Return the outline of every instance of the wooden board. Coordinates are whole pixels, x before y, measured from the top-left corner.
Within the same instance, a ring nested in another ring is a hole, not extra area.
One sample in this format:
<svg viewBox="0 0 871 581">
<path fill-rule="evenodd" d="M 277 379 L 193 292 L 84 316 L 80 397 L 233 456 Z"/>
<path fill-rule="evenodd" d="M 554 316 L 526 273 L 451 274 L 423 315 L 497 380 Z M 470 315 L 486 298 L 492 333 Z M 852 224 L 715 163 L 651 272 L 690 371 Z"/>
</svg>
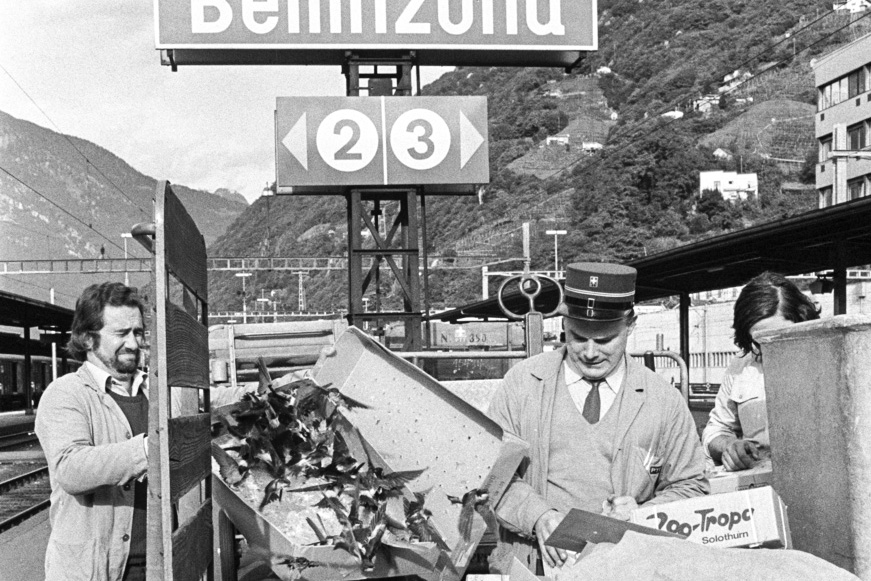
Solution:
<svg viewBox="0 0 871 581">
<path fill-rule="evenodd" d="M 199 415 L 174 418 L 169 420 L 169 449 L 171 502 L 176 503 L 180 497 L 193 488 L 211 473 L 211 464 L 210 447 L 211 437 L 210 430 L 211 414 L 197 414 Z"/>
<path fill-rule="evenodd" d="M 153 286 L 155 290 L 154 311 L 150 321 L 151 347 L 149 417 L 149 443 L 147 541 L 147 577 L 151 581 L 200 580 L 205 572 L 212 578 L 212 529 L 208 345 L 205 249 L 201 235 L 167 182 L 159 182 L 155 195 Z M 203 389 L 202 394 L 191 389 L 175 389 L 180 387 Z M 201 404 L 206 413 L 198 413 Z"/>
<path fill-rule="evenodd" d="M 171 354 L 166 363 L 167 384 L 174 387 L 188 387 L 205 389 L 209 387 L 208 330 L 193 318 L 183 309 L 171 303 L 166 302 L 166 332 L 167 352 Z"/>
<path fill-rule="evenodd" d="M 164 217 L 165 231 L 171 234 L 165 242 L 167 268 L 171 271 L 192 290 L 202 300 L 206 300 L 207 294 L 207 281 L 206 250 L 204 240 L 195 223 L 177 197 L 173 194 L 168 182 L 162 182 L 170 195 L 165 195 Z"/>
<path fill-rule="evenodd" d="M 207 499 L 202 505 L 191 520 L 181 525 L 177 531 L 172 535 L 173 559 L 173 581 L 199 581 L 212 560 L 212 499 Z"/>
</svg>

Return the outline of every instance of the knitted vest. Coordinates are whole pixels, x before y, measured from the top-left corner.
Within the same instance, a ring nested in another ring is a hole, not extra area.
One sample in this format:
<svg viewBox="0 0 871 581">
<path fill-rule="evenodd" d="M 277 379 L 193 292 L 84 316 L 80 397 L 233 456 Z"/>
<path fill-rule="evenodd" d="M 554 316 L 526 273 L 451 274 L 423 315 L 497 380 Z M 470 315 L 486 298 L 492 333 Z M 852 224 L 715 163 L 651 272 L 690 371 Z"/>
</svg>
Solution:
<svg viewBox="0 0 871 581">
<path fill-rule="evenodd" d="M 145 556 L 146 547 L 147 525 L 146 517 L 147 509 L 147 482 L 136 481 L 131 483 L 134 487 L 134 506 L 133 521 L 131 533 L 129 558 L 139 558 Z M 127 419 L 131 427 L 131 434 L 135 436 L 142 433 L 146 433 L 148 429 L 148 420 L 149 402 L 141 390 L 133 397 L 121 395 L 111 390 L 107 390 L 108 395 L 114 399 Z"/>
<path fill-rule="evenodd" d="M 573 507 L 597 513 L 601 513 L 603 501 L 614 493 L 610 475 L 617 420 L 622 392 L 599 422 L 591 425 L 583 417 L 569 394 L 562 371 L 560 371 L 556 389 L 551 426 L 551 437 L 549 450 L 549 467 L 546 498 L 553 507 L 565 513 Z"/>
</svg>

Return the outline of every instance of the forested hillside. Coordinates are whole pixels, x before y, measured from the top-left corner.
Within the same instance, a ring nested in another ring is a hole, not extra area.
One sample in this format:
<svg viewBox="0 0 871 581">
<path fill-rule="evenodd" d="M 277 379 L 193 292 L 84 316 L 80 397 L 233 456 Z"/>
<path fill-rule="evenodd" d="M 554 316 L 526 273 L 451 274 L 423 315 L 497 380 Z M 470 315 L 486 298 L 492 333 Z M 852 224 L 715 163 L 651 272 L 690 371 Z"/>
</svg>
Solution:
<svg viewBox="0 0 871 581">
<path fill-rule="evenodd" d="M 603 0 L 599 2 L 600 51 L 588 54 L 575 70 L 493 67 L 456 69 L 423 89 L 427 95 L 484 95 L 488 96 L 491 181 L 480 197 L 430 197 L 427 202 L 428 251 L 435 254 L 492 253 L 494 258 L 520 256 L 521 223 L 532 223 L 533 268 L 546 268 L 553 263 L 553 237 L 543 235 L 546 229 L 565 228 L 570 233 L 559 241 L 561 259 L 624 261 L 732 230 L 815 209 L 813 115 L 816 99 L 810 60 L 868 31 L 869 18 L 831 13 L 830 2 L 787 0 L 777 3 L 725 0 L 703 3 L 686 0 Z M 347 250 L 345 203 L 343 197 L 277 197 L 255 202 L 209 250 L 215 256 L 341 255 Z M 717 169 L 758 173 L 759 199 L 727 204 L 716 192 L 699 197 L 699 172 Z M 430 281 L 433 303 L 455 305 L 477 298 L 481 280 L 477 271 L 432 271 Z M 312 308 L 344 307 L 348 290 L 343 273 L 310 279 L 307 290 Z M 282 289 L 288 306 L 295 309 L 296 279 L 261 273 L 258 288 Z M 215 305 L 238 309 L 237 280 L 215 278 Z M 568 144 L 546 145 L 547 136 L 570 134 Z M 602 140 L 601 150 L 584 151 L 580 142 Z"/>
</svg>

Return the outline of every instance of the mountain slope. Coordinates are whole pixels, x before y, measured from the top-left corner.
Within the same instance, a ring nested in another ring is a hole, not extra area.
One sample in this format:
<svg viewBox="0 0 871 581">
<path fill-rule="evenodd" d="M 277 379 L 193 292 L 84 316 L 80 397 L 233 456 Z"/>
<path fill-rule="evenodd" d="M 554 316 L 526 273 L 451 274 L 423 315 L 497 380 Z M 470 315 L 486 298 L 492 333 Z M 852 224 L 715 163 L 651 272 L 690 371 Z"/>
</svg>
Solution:
<svg viewBox="0 0 871 581">
<path fill-rule="evenodd" d="M 816 0 L 785 0 L 775 5 L 738 0 L 699 3 L 692 0 L 602 0 L 599 4 L 600 50 L 587 55 L 578 69 L 568 74 L 560 69 L 492 67 L 460 67 L 423 88 L 426 95 L 486 95 L 488 101 L 491 182 L 479 197 L 429 197 L 426 218 L 430 253 L 491 254 L 506 257 L 521 255 L 521 223 L 532 223 L 532 268 L 546 268 L 553 263 L 553 238 L 544 231 L 562 227 L 570 233 L 560 240 L 560 259 L 627 260 L 728 231 L 793 215 L 816 207 L 815 192 L 787 193 L 781 184 L 809 176 L 796 161 L 778 164 L 777 159 L 806 160 L 815 147 L 810 120 L 816 97 L 809 60 L 862 32 L 871 18 L 842 29 L 851 17 L 830 13 L 830 5 Z M 266 255 L 343 254 L 346 250 L 344 199 L 333 197 L 280 197 L 255 202 L 210 250 L 213 254 Z M 715 199 L 699 200 L 698 172 L 718 169 L 758 173 L 760 188 L 759 200 L 734 205 Z M 476 270 L 430 273 L 431 300 L 454 305 L 477 298 L 481 283 Z M 309 280 L 308 294 L 314 308 L 346 304 L 346 281 L 336 274 Z M 273 273 L 260 273 L 261 281 L 248 280 L 258 289 L 282 288 L 288 308 L 295 308 L 296 280 Z M 215 297 L 229 307 L 239 308 L 238 281 L 220 281 Z M 575 135 L 567 146 L 544 146 L 547 136 Z M 709 112 L 698 111 L 692 103 L 704 95 L 715 104 Z M 604 144 L 602 151 L 590 153 L 579 147 L 587 140 Z M 713 156 L 715 148 L 730 145 L 731 161 Z M 684 116 L 677 120 L 660 116 L 677 108 Z M 726 86 L 727 75 L 751 80 Z"/>
<path fill-rule="evenodd" d="M 560 240 L 560 260 L 629 260 L 728 231 L 793 215 L 816 207 L 815 192 L 783 188 L 783 183 L 813 178 L 797 160 L 806 160 L 816 147 L 807 115 L 815 106 L 811 59 L 867 30 L 870 17 L 850 25 L 850 16 L 830 13 L 831 5 L 820 0 L 784 0 L 776 4 L 733 0 L 600 0 L 599 5 L 599 51 L 587 54 L 577 70 L 497 67 L 459 67 L 422 89 L 427 96 L 485 95 L 488 101 L 491 182 L 478 197 L 428 197 L 426 219 L 429 253 L 521 255 L 521 223 L 531 222 L 531 267 L 544 269 L 553 264 L 553 239 L 545 230 L 559 228 L 570 232 Z M 280 196 L 256 200 L 208 250 L 213 255 L 258 256 L 341 255 L 347 251 L 346 206 L 342 196 Z M 699 196 L 698 172 L 717 169 L 758 173 L 760 188 L 758 200 L 736 204 Z M 463 271 L 430 271 L 431 302 L 455 305 L 479 298 L 480 274 L 474 269 Z M 347 283 L 343 272 L 313 275 L 306 284 L 310 308 L 325 309 L 347 306 Z M 247 283 L 252 296 L 277 288 L 285 306 L 296 309 L 297 276 L 258 271 Z M 217 274 L 212 278 L 213 304 L 230 309 L 241 308 L 239 280 Z M 570 134 L 569 148 L 550 150 L 542 147 L 548 136 Z M 599 152 L 584 152 L 580 145 L 589 138 L 604 145 Z M 712 152 L 728 144 L 732 160 L 719 159 Z M 692 104 L 703 96 L 714 106 L 707 112 Z M 661 115 L 677 110 L 684 115 L 678 120 Z M 396 299 L 388 286 L 384 296 Z M 727 76 L 741 82 L 727 85 Z M 793 160 L 784 165 L 773 158 Z"/>
<path fill-rule="evenodd" d="M 9 240 L 2 249 L 1 259 L 92 258 L 100 256 L 102 247 L 106 256 L 121 257 L 123 253 L 121 234 L 137 223 L 153 221 L 152 200 L 156 186 L 156 180 L 137 171 L 112 153 L 90 142 L 74 137 L 68 137 L 0 112 L 0 164 L 6 172 L 0 172 L 0 226 Z M 202 232 L 207 244 L 213 242 L 248 205 L 241 202 L 174 184 L 175 190 Z"/>
</svg>

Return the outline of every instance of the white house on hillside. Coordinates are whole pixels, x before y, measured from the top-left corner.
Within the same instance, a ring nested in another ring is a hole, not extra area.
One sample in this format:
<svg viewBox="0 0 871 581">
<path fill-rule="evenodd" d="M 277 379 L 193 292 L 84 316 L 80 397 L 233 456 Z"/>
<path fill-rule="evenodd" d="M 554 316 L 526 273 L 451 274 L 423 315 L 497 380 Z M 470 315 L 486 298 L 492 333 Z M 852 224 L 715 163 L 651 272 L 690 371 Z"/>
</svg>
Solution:
<svg viewBox="0 0 871 581">
<path fill-rule="evenodd" d="M 871 2 L 868 0 L 836 0 L 831 7 L 835 11 L 847 11 L 852 14 L 863 12 L 871 7 Z"/>
<path fill-rule="evenodd" d="M 547 136 L 546 141 L 546 146 L 555 145 L 569 145 L 570 139 L 570 135 L 566 134 L 556 134 L 558 135 Z"/>
<path fill-rule="evenodd" d="M 733 201 L 738 199 L 745 200 L 751 196 L 755 199 L 758 195 L 758 181 L 756 173 L 740 174 L 736 172 L 722 171 L 709 171 L 705 172 L 700 172 L 700 184 L 699 193 L 700 197 L 705 190 L 716 190 L 720 192 L 724 200 Z"/>
<path fill-rule="evenodd" d="M 721 148 L 717 148 L 713 153 L 713 156 L 718 159 L 725 160 L 733 160 L 733 155 L 726 150 Z"/>
</svg>

